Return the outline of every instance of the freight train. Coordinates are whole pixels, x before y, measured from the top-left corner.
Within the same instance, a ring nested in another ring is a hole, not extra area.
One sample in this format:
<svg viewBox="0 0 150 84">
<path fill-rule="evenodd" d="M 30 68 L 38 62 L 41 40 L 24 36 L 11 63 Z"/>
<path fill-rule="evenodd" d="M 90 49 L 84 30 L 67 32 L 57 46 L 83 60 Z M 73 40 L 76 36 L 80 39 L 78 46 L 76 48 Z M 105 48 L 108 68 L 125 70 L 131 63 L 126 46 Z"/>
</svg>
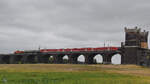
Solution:
<svg viewBox="0 0 150 84">
<path fill-rule="evenodd" d="M 100 47 L 96 48 L 74 48 L 70 49 L 72 48 L 62 49 L 44 49 L 36 50 L 22 51 L 19 50 L 14 52 L 14 54 L 18 54 L 27 53 L 42 53 L 55 52 L 86 52 L 90 51 L 88 52 L 93 51 L 110 51 L 108 50 L 114 51 L 118 50 L 118 47 Z"/>
</svg>

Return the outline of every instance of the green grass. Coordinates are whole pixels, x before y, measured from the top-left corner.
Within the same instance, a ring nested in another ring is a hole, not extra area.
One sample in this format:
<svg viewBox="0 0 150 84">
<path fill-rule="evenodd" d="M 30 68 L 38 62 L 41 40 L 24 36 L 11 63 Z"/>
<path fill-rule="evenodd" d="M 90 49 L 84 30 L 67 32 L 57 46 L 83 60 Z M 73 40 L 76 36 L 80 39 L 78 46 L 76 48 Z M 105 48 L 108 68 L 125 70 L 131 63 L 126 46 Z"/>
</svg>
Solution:
<svg viewBox="0 0 150 84">
<path fill-rule="evenodd" d="M 129 66 L 122 65 L 117 66 L 113 65 L 49 65 L 39 64 L 33 65 L 27 64 L 29 65 L 0 65 L 0 84 L 150 84 L 149 69 L 136 66 L 129 65 Z M 142 71 L 142 75 L 141 73 Z"/>
<path fill-rule="evenodd" d="M 1 76 L 0 75 L 1 82 L 0 84 L 146 84 L 150 84 L 142 79 L 142 77 L 133 76 L 129 75 L 125 75 L 113 73 L 97 72 L 47 72 L 43 73 L 37 72 L 0 72 Z M 8 81 L 5 83 L 5 78 Z"/>
</svg>

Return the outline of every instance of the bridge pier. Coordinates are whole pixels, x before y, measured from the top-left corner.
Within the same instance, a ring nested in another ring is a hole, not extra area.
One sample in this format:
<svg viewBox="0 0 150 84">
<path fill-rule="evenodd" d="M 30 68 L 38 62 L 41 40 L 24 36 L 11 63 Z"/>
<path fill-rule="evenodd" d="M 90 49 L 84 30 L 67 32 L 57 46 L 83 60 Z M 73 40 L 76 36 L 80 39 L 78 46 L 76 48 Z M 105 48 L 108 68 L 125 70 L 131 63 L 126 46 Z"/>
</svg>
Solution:
<svg viewBox="0 0 150 84">
<path fill-rule="evenodd" d="M 0 55 L 0 64 L 4 63 L 3 62 L 2 58 L 3 56 L 4 55 Z"/>
<path fill-rule="evenodd" d="M 23 55 L 15 55 L 14 58 L 15 63 L 14 61 L 15 65 L 16 64 L 20 63 L 23 64 L 23 59 L 22 61 Z"/>
<path fill-rule="evenodd" d="M 77 59 L 79 55 L 77 54 L 71 54 L 69 55 L 68 56 L 70 65 L 71 64 L 77 64 L 78 63 Z"/>
<path fill-rule="evenodd" d="M 36 55 L 28 55 L 27 58 L 27 63 L 36 63 L 36 59 L 35 61 L 36 58 Z"/>
<path fill-rule="evenodd" d="M 2 56 L 1 60 L 2 62 L 0 63 L 5 64 L 10 64 L 10 56 L 9 55 L 5 55 L 3 56 Z"/>
<path fill-rule="evenodd" d="M 126 64 L 124 63 L 125 55 L 123 54 L 121 54 L 121 64 Z"/>
<path fill-rule="evenodd" d="M 29 63 L 28 62 L 28 55 L 23 55 L 22 59 L 21 60 L 23 64 Z"/>
<path fill-rule="evenodd" d="M 63 56 L 65 55 L 54 55 L 53 59 L 54 57 L 54 63 L 57 64 L 62 64 L 63 62 Z"/>
<path fill-rule="evenodd" d="M 24 62 L 22 61 L 23 55 L 11 55 L 9 60 L 10 62 L 10 64 L 22 64 Z"/>
<path fill-rule="evenodd" d="M 106 53 L 104 54 L 103 55 L 103 64 L 111 64 L 111 60 L 112 56 L 110 54 Z"/>
<path fill-rule="evenodd" d="M 85 64 L 94 64 L 94 55 L 92 54 L 85 54 Z"/>
<path fill-rule="evenodd" d="M 9 59 L 10 63 L 11 64 L 15 64 L 15 55 L 11 55 Z"/>
<path fill-rule="evenodd" d="M 37 54 L 36 57 L 37 63 L 44 63 L 44 57 L 47 55 Z"/>
<path fill-rule="evenodd" d="M 37 58 L 39 63 L 49 63 L 50 54 L 49 56 L 49 54 L 47 55 L 38 55 Z"/>
</svg>

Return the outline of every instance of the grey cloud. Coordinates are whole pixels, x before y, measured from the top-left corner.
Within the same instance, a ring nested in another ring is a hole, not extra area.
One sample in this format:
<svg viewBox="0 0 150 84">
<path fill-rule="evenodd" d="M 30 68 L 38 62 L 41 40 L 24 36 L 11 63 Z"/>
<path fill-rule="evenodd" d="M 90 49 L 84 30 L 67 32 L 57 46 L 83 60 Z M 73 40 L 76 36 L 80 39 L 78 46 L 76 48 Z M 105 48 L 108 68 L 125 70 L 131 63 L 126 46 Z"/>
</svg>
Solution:
<svg viewBox="0 0 150 84">
<path fill-rule="evenodd" d="M 95 46 L 93 47 L 103 46 L 104 41 L 109 42 L 113 45 L 119 46 L 121 41 L 124 41 L 124 26 L 131 27 L 138 26 L 147 30 L 149 30 L 150 24 L 150 11 L 150 1 L 146 0 L 39 0 L 1 0 L 0 3 L 0 47 L 0 52 L 3 53 L 7 52 L 12 52 L 18 49 L 37 49 L 40 44 L 42 48 L 50 48 L 83 47 Z"/>
</svg>

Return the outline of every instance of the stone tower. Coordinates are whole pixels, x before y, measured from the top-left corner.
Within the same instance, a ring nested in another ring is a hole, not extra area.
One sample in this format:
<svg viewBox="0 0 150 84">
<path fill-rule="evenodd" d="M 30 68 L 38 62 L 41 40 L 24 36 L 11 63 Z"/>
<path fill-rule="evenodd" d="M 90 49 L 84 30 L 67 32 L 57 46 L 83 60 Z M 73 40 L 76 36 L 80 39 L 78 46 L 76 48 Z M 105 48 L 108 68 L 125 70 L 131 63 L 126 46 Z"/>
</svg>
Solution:
<svg viewBox="0 0 150 84">
<path fill-rule="evenodd" d="M 142 33 L 141 28 L 134 27 L 136 28 L 132 29 L 129 29 L 125 27 L 125 34 L 126 32 L 125 37 L 125 46 L 128 47 L 137 47 L 144 48 L 148 49 L 148 31 L 145 31 L 145 29 Z"/>
<path fill-rule="evenodd" d="M 141 28 L 136 27 L 131 29 L 125 27 L 125 38 L 124 51 L 124 55 L 122 59 L 124 65 L 125 64 L 140 64 L 142 58 L 143 60 L 144 56 L 146 59 L 146 54 L 144 54 L 142 53 L 146 51 L 144 50 L 148 50 L 148 31 L 141 31 Z"/>
</svg>

